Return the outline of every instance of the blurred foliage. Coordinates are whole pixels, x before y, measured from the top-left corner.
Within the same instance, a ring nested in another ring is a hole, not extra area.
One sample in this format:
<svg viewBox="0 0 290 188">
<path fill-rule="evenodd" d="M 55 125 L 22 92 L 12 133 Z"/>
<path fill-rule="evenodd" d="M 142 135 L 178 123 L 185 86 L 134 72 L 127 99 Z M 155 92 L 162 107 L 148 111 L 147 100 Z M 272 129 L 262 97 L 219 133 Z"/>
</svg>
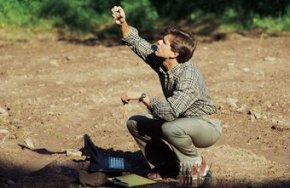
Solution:
<svg viewBox="0 0 290 188">
<path fill-rule="evenodd" d="M 156 10 L 151 4 L 149 0 L 135 1 L 137 0 L 123 0 L 121 3 L 122 7 L 125 9 L 126 13 L 127 21 L 130 23 L 134 23 L 134 27 L 141 28 L 143 29 L 141 30 L 148 30 L 152 29 L 156 27 L 156 22 L 158 18 L 158 14 Z"/>
<path fill-rule="evenodd" d="M 75 1 L 69 0 L 43 0 L 40 8 L 38 13 L 41 18 L 45 19 L 49 19 L 53 20 L 54 26 L 57 27 L 68 27 L 71 29 L 78 31 L 88 32 L 93 30 L 95 24 L 93 23 L 96 18 L 96 15 L 92 8 L 91 8 L 88 0 L 73 0 Z"/>
<path fill-rule="evenodd" d="M 152 5 L 155 6 L 159 15 L 164 21 L 169 22 L 175 21 L 176 22 L 183 20 L 189 23 L 191 22 L 198 23 L 209 20 L 220 25 L 226 25 L 233 26 L 238 29 L 250 29 L 258 27 L 267 30 L 278 30 L 276 31 L 290 30 L 289 24 L 290 18 L 290 0 L 230 0 L 194 0 L 196 1 L 188 0 L 171 0 L 170 3 L 166 0 L 159 0 L 157 1 L 152 1 Z"/>
<path fill-rule="evenodd" d="M 8 25 L 13 25 L 17 26 L 19 25 L 23 26 L 32 25 L 36 24 L 37 20 L 38 20 L 36 16 L 38 14 L 37 12 L 39 8 L 39 2 L 37 1 L 21 0 L 9 0 L 5 1 L 0 1 L 0 27 L 4 27 Z"/>
<path fill-rule="evenodd" d="M 152 0 L 0 0 L 0 27 L 42 27 L 46 29 L 66 29 L 70 31 L 82 33 L 91 33 L 97 35 L 102 35 L 106 37 L 105 32 L 111 33 L 113 22 L 111 16 L 111 8 L 115 5 L 120 5 L 125 9 L 128 22 L 139 29 L 142 32 L 147 32 L 153 29 L 163 28 L 169 24 L 180 25 L 185 25 L 189 28 L 197 29 L 204 25 L 208 25 L 199 30 L 200 34 L 210 34 L 221 28 L 231 28 L 234 30 L 245 30 L 249 29 L 260 28 L 266 31 L 290 31 L 290 0 L 284 0 L 208 0 L 160 0 L 156 1 Z"/>
</svg>

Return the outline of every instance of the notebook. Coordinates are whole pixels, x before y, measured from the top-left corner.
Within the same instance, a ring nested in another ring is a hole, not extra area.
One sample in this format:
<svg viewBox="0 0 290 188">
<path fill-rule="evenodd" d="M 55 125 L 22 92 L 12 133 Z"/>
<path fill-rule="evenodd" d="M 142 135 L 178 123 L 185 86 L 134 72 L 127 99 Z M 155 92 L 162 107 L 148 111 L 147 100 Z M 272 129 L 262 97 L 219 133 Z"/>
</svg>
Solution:
<svg viewBox="0 0 290 188">
<path fill-rule="evenodd" d="M 131 174 L 127 175 L 121 176 L 110 178 L 108 180 L 117 185 L 119 185 L 127 187 L 131 187 L 145 185 L 156 183 L 156 182 L 147 178 L 145 178 L 141 176 L 134 174 Z"/>
</svg>

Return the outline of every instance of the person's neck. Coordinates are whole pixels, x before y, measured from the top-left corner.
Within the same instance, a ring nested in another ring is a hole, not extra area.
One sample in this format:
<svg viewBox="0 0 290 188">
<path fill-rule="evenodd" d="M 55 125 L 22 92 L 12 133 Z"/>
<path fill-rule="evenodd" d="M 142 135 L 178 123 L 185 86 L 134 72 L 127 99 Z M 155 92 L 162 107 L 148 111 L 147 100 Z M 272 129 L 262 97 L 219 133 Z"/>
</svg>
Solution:
<svg viewBox="0 0 290 188">
<path fill-rule="evenodd" d="M 172 70 L 177 64 L 178 66 L 178 63 L 176 59 L 166 59 L 163 61 L 163 66 L 168 70 L 166 71 Z"/>
</svg>

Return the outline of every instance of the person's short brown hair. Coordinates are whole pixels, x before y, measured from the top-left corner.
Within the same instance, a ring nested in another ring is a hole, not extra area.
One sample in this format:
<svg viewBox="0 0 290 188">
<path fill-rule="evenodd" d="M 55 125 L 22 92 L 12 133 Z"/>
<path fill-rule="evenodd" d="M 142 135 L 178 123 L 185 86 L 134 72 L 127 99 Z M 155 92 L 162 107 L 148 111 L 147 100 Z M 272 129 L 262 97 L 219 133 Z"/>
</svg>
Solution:
<svg viewBox="0 0 290 188">
<path fill-rule="evenodd" d="M 170 34 L 174 36 L 174 38 L 171 44 L 172 51 L 176 52 L 180 55 L 177 56 L 177 60 L 179 63 L 183 63 L 191 59 L 195 50 L 197 42 L 195 40 L 190 33 L 184 31 L 176 28 L 174 27 L 170 27 L 166 29 L 164 34 L 166 35 Z"/>
</svg>

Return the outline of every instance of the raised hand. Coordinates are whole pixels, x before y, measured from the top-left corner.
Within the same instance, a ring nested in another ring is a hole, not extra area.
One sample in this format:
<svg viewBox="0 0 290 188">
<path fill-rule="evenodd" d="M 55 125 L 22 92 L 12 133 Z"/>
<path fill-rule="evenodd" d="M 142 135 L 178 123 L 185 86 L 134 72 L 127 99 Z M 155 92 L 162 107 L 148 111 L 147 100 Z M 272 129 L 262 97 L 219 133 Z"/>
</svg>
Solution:
<svg viewBox="0 0 290 188">
<path fill-rule="evenodd" d="M 120 25 L 126 22 L 126 18 L 125 13 L 122 7 L 118 6 L 114 6 L 112 9 L 112 15 L 116 24 L 119 25 Z"/>
</svg>

